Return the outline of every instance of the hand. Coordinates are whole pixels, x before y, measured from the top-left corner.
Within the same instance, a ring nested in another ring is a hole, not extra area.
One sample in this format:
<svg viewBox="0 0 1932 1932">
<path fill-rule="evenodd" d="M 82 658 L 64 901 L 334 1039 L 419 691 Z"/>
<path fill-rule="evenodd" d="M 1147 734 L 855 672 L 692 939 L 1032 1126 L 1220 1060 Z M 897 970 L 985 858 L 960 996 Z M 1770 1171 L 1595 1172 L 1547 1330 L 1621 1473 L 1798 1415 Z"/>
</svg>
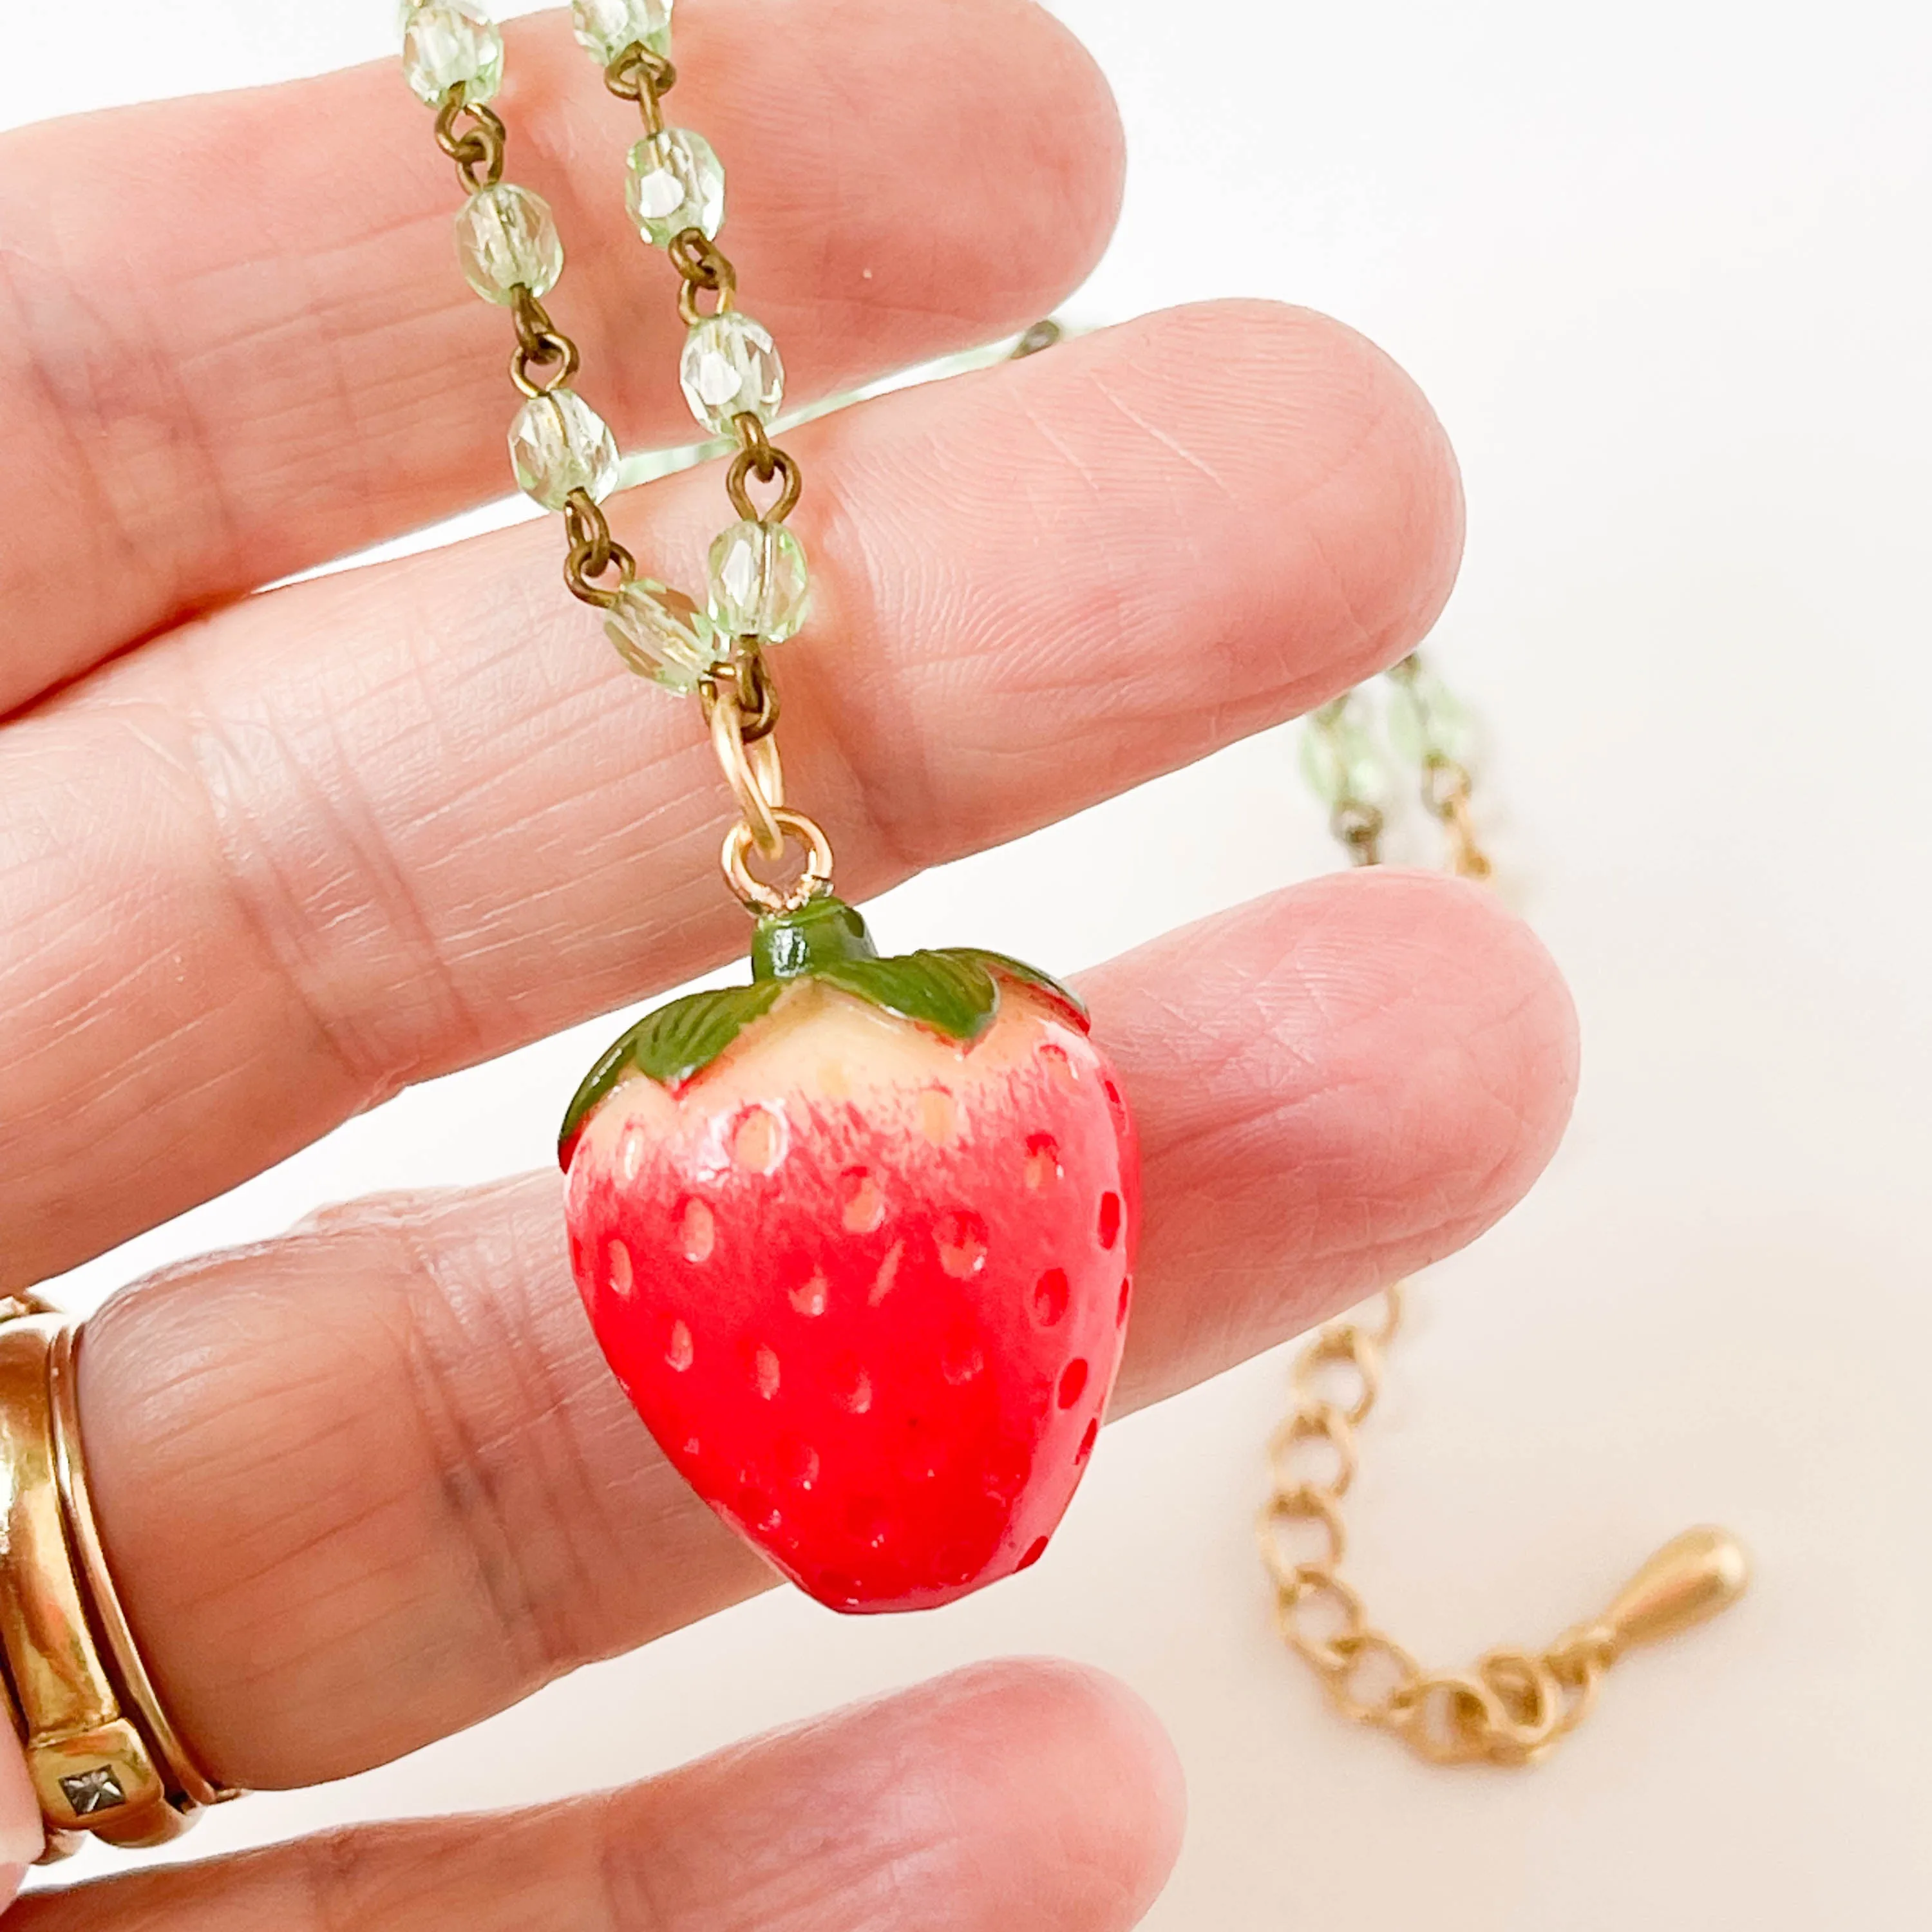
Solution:
<svg viewBox="0 0 1932 1932">
<path fill-rule="evenodd" d="M 501 492 L 507 336 L 451 260 L 454 186 L 392 63 L 264 92 L 110 113 L 8 136 L 0 177 L 6 464 L 0 467 L 0 1286 L 40 1280 L 226 1189 L 398 1090 L 681 982 L 742 950 L 746 927 L 715 870 L 728 804 L 691 711 L 632 680 L 562 588 L 551 522 L 252 596 L 256 586 Z M 1427 406 L 1382 355 L 1329 320 L 1238 302 L 1156 314 L 1020 364 L 891 397 L 787 434 L 812 483 L 798 518 L 820 586 L 814 628 L 781 654 L 791 787 L 833 830 L 850 896 L 1049 822 L 1328 699 L 1414 644 L 1448 595 L 1461 532 L 1454 463 Z M 299 1786 L 387 1760 L 766 1586 L 767 1574 L 668 1472 L 597 1357 L 567 1272 L 556 1174 L 332 1210 L 277 1243 L 178 1268 L 117 1297 L 89 1326 L 82 1413 L 110 1557 L 164 1698 L 210 1769 L 252 1787 Z M 1328 878 L 1244 907 L 1093 972 L 1081 982 L 1143 1123 L 1148 1226 L 1122 1404 L 1156 1401 L 1466 1242 L 1517 1198 L 1553 1145 L 1574 1074 L 1570 1008 L 1543 950 L 1487 896 L 1432 875 Z M 1158 1729 L 1125 1690 L 1070 1666 L 976 1670 L 624 1792 L 488 1824 L 446 1820 L 120 1880 L 15 1908 L 24 1932 L 365 1924 L 391 1932 L 561 1926 L 1103 1932 L 1138 1918 L 1176 1850 L 1180 1785 Z M 790 362 L 794 403 L 1020 327 L 1078 284 L 1105 243 L 1119 199 L 1121 140 L 1102 82 L 1065 33 L 1025 0 L 712 0 L 680 22 L 680 118 L 708 131 L 733 172 L 732 253 Z M 511 176 L 553 201 L 572 255 L 554 306 L 584 349 L 583 387 L 631 447 L 688 434 L 674 385 L 676 314 L 615 194 L 626 127 L 556 16 L 510 30 Z M 718 515 L 717 477 L 656 484 L 609 507 L 621 542 L 691 576 Z"/>
</svg>

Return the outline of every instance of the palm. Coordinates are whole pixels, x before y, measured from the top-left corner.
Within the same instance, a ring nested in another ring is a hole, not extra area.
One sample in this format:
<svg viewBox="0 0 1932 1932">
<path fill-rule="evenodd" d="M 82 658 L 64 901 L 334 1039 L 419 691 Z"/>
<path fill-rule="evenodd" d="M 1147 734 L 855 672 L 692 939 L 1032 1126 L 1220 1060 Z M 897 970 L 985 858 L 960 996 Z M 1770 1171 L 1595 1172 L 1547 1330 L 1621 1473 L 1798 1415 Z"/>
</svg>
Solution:
<svg viewBox="0 0 1932 1932">
<path fill-rule="evenodd" d="M 11 417 L 0 490 L 0 1287 L 40 1280 L 230 1186 L 410 1083 L 488 1058 L 713 967 L 744 941 L 713 867 L 729 806 L 688 712 L 636 687 L 558 584 L 553 530 L 537 525 L 254 596 L 255 587 L 449 513 L 500 487 L 504 340 L 449 261 L 450 184 L 393 71 L 376 68 L 274 90 L 44 126 L 7 139 L 1 349 Z M 1043 824 L 1330 697 L 1416 641 L 1447 595 L 1460 532 L 1454 466 L 1426 405 L 1376 350 L 1319 317 L 1244 304 L 1157 315 L 1014 367 L 889 398 L 788 435 L 814 482 L 796 520 L 817 561 L 819 616 L 783 662 L 792 785 L 837 832 L 848 894 Z M 82 1399 L 105 1532 L 142 1642 L 182 1726 L 212 1769 L 250 1786 L 303 1785 L 380 1763 L 762 1587 L 765 1574 L 662 1464 L 597 1359 L 568 1277 L 554 1172 L 461 1192 L 362 1204 L 262 1250 L 209 1259 L 116 1298 L 90 1328 Z M 1478 893 L 1432 878 L 1330 880 L 1253 904 L 1094 972 L 1082 982 L 1144 1124 L 1148 1222 L 1123 1400 L 1156 1400 L 1467 1240 L 1514 1200 L 1550 1150 L 1573 1075 L 1568 1004 L 1536 943 Z M 144 1878 L 16 1908 L 27 1926 L 484 1925 L 1126 1926 L 1172 1856 L 1175 1797 L 1161 1744 L 1136 1706 L 1091 1677 L 1017 1665 L 943 1682 L 618 1796 L 484 1829 L 460 1822 Z M 809 60 L 752 0 L 716 0 L 685 26 L 686 110 L 734 160 L 733 250 L 788 355 L 795 401 L 1014 328 L 1052 307 L 1103 244 L 1118 194 L 1117 127 L 1084 57 L 1025 0 L 821 0 Z M 680 435 L 673 330 L 610 190 L 622 130 L 556 18 L 511 34 L 520 176 L 556 206 L 573 259 L 559 302 L 628 447 Z M 715 478 L 680 478 L 611 505 L 618 536 L 639 555 L 692 560 L 715 524 Z"/>
</svg>

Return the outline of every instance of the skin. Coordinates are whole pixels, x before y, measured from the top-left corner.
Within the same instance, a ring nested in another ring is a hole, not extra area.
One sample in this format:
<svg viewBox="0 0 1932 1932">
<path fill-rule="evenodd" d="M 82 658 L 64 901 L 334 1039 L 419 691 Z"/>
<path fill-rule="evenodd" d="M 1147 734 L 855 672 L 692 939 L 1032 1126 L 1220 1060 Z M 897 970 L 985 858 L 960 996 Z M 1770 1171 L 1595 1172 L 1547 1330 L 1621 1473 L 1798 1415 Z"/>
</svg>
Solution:
<svg viewBox="0 0 1932 1932">
<path fill-rule="evenodd" d="M 252 588 L 501 490 L 506 322 L 462 286 L 448 253 L 455 191 L 418 106 L 389 64 L 255 93 L 116 112 L 0 139 L 0 370 L 10 414 L 0 492 L 0 1264 L 7 1286 L 44 1278 L 225 1189 L 392 1093 L 672 985 L 742 950 L 744 923 L 715 874 L 727 802 L 691 711 L 636 687 L 561 589 L 549 523 L 254 597 Z M 1319 316 L 1246 302 L 1180 310 L 787 434 L 811 482 L 796 523 L 815 561 L 820 616 L 783 660 L 788 778 L 836 836 L 848 896 L 1044 824 L 1320 703 L 1412 647 L 1448 595 L 1462 532 L 1454 464 L 1426 404 L 1372 346 Z M 116 1298 L 90 1328 L 80 1399 L 104 1533 L 140 1639 L 184 1733 L 220 1775 L 253 1786 L 296 1786 L 377 1764 L 766 1586 L 769 1575 L 668 1470 L 598 1358 L 568 1278 L 554 1174 L 333 1209 L 276 1243 L 179 1267 Z M 1142 1128 L 1147 1223 L 1119 1408 L 1160 1400 L 1470 1240 L 1520 1197 L 1554 1147 L 1576 1072 L 1572 1010 L 1542 948 L 1488 897 L 1442 878 L 1394 874 L 1324 879 L 1232 910 L 1080 978 Z M 1138 1921 L 1175 1854 L 1183 1800 L 1172 1751 L 1130 1693 L 1066 1666 L 1025 1662 L 964 1673 L 608 1797 L 505 1820 L 369 1831 L 21 1902 L 23 1928 L 557 1928 L 1109 1932 Z M 1090 267 L 1118 209 L 1122 146 L 1104 84 L 1062 28 L 1024 0 L 813 0 L 808 60 L 777 0 L 709 0 L 680 25 L 679 116 L 710 134 L 734 170 L 730 248 L 805 400 L 1045 314 Z M 663 270 L 625 232 L 614 188 L 628 128 L 554 16 L 508 32 L 512 176 L 553 200 L 572 254 L 553 309 L 584 348 L 586 390 L 629 448 L 685 435 Z M 689 581 L 718 518 L 717 476 L 694 475 L 612 504 L 620 540 Z M 0 1770 L 0 1864 L 30 1855 L 34 1829 L 10 1765 Z M 139 153 L 141 196 L 100 192 Z"/>
</svg>

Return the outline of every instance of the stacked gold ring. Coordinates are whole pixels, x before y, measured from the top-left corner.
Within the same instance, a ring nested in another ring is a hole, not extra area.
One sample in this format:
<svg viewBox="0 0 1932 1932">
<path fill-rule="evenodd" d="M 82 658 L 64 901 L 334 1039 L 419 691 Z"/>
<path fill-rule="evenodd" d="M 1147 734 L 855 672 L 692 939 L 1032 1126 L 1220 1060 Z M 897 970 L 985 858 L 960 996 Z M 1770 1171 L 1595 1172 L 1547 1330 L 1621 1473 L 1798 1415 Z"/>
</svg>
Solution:
<svg viewBox="0 0 1932 1932">
<path fill-rule="evenodd" d="M 46 1828 L 49 1859 L 68 1856 L 87 1834 L 124 1849 L 150 1848 L 179 1836 L 203 1808 L 241 1795 L 209 1777 L 195 1762 L 160 1702 L 118 1599 L 95 1519 L 81 1442 L 76 1378 L 80 1327 L 30 1297 L 0 1300 L 0 1657 L 4 1657 L 4 1689 Z"/>
</svg>

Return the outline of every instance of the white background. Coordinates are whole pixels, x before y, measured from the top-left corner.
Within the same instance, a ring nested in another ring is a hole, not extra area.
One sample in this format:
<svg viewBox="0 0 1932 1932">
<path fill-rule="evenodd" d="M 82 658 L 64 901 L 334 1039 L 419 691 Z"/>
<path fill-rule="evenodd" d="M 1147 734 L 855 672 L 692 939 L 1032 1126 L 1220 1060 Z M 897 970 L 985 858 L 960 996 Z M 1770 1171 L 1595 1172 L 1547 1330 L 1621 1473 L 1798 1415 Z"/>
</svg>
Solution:
<svg viewBox="0 0 1932 1932">
<path fill-rule="evenodd" d="M 1210 293 L 1261 292 L 1325 307 L 1376 335 L 1421 380 L 1459 444 L 1472 505 L 1468 562 L 1436 655 L 1487 721 L 1485 804 L 1516 897 L 1572 974 L 1586 1024 L 1587 1081 L 1569 1144 L 1528 1205 L 1426 1286 L 1354 1500 L 1360 1580 L 1388 1622 L 1431 1660 L 1553 1634 L 1683 1522 L 1720 1517 L 1744 1533 L 1759 1560 L 1754 1593 L 1724 1624 L 1619 1670 L 1592 1726 L 1533 1774 L 1431 1772 L 1334 1721 L 1270 1636 L 1248 1531 L 1285 1363 L 1266 1360 L 1115 1432 L 1050 1561 L 1029 1577 L 940 1617 L 854 1625 L 779 1596 L 574 1680 L 422 1759 L 326 1792 L 256 1801 L 209 1823 L 196 1851 L 423 1803 L 488 1806 L 637 1775 L 763 1726 L 986 1653 L 1056 1650 L 1107 1665 L 1152 1699 L 1180 1741 L 1194 1798 L 1189 1849 L 1153 1924 L 1164 1932 L 1322 1928 L 1900 1928 L 1924 1924 L 1932 1884 L 1932 1774 L 1924 1640 L 1932 1514 L 1926 1194 L 1932 832 L 1926 597 L 1932 404 L 1932 32 L 1922 7 L 1638 0 L 1613 10 L 1503 0 L 1280 5 L 1272 0 L 1064 0 L 1124 102 L 1133 172 L 1122 236 L 1076 312 L 1096 321 Z M 960 930 L 1072 967 L 1247 894 L 1221 829 L 1259 812 L 1284 828 L 1259 863 L 1283 880 L 1331 862 L 1280 734 L 902 895 L 896 928 Z M 388 52 L 389 0 L 89 0 L 85 8 L 3 0 L 0 124 L 130 98 L 272 80 Z M 325 1198 L 540 1163 L 550 1120 L 607 1023 L 405 1100 L 84 1274 L 91 1290 L 193 1248 L 270 1233 Z M 100 191 L 138 198 L 137 166 Z"/>
</svg>

